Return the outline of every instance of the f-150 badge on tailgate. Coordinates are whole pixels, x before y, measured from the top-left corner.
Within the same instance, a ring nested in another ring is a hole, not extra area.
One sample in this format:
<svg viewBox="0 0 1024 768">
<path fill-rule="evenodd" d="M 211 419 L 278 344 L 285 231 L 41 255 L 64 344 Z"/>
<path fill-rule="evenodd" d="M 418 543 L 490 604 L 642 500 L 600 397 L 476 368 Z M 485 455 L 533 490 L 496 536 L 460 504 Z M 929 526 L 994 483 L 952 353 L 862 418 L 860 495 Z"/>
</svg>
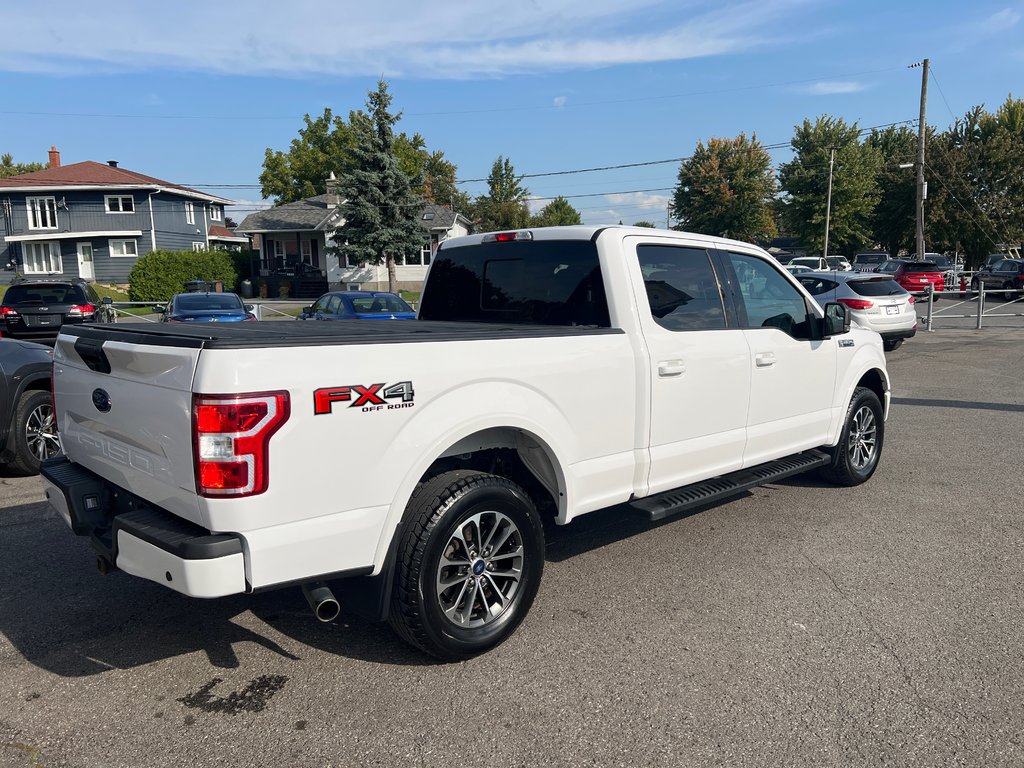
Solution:
<svg viewBox="0 0 1024 768">
<path fill-rule="evenodd" d="M 314 391 L 314 415 L 328 414 L 332 412 L 333 404 L 337 402 L 347 402 L 349 408 L 360 408 L 365 412 L 414 407 L 414 389 L 411 381 L 405 381 L 390 385 L 379 383 L 364 385 L 347 385 L 321 388 Z"/>
</svg>

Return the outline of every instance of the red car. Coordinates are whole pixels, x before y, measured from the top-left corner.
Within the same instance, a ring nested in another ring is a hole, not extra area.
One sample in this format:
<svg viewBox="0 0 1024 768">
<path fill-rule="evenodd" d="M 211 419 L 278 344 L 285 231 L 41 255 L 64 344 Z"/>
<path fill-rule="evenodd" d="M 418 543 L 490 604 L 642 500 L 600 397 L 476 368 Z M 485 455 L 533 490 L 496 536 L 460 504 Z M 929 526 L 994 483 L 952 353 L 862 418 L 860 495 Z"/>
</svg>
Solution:
<svg viewBox="0 0 1024 768">
<path fill-rule="evenodd" d="M 944 269 L 933 262 L 900 260 L 889 260 L 880 265 L 875 271 L 889 275 L 902 287 L 911 294 L 927 294 L 930 285 L 934 287 L 934 291 L 941 291 L 945 289 Z"/>
</svg>

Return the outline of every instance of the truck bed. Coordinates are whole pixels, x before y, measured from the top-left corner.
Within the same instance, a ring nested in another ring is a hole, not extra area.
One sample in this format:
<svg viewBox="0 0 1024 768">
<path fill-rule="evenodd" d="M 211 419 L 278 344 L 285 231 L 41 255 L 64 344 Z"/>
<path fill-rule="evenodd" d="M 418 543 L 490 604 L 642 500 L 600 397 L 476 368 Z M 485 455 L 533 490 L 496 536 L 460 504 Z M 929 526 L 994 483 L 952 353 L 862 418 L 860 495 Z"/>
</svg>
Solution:
<svg viewBox="0 0 1024 768">
<path fill-rule="evenodd" d="M 622 334 L 622 329 L 588 326 L 565 326 L 424 321 L 353 321 L 305 322 L 269 321 L 253 323 L 135 324 L 65 326 L 60 330 L 63 335 L 93 340 L 113 340 L 130 343 L 203 349 L 231 349 L 333 345 L 404 344 L 422 342 L 466 341 Z"/>
</svg>

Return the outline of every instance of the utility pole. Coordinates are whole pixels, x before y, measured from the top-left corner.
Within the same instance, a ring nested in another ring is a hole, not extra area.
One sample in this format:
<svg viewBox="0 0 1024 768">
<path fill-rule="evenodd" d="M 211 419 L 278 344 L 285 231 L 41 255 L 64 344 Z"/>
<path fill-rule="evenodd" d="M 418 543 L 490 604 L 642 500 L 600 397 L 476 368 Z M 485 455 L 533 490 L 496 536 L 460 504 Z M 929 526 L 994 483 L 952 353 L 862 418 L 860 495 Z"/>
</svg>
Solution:
<svg viewBox="0 0 1024 768">
<path fill-rule="evenodd" d="M 835 149 L 834 145 L 830 150 L 829 179 L 828 184 L 827 203 L 824 242 L 823 257 L 827 258 L 828 254 L 830 219 L 831 200 Z"/>
<path fill-rule="evenodd" d="M 924 232 L 924 202 L 927 196 L 927 187 L 924 174 L 925 161 L 926 107 L 929 66 L 929 59 L 925 58 L 922 62 L 911 65 L 911 68 L 922 67 L 922 76 L 918 139 L 917 176 L 916 195 L 916 254 L 918 259 L 923 260 L 925 251 Z"/>
</svg>

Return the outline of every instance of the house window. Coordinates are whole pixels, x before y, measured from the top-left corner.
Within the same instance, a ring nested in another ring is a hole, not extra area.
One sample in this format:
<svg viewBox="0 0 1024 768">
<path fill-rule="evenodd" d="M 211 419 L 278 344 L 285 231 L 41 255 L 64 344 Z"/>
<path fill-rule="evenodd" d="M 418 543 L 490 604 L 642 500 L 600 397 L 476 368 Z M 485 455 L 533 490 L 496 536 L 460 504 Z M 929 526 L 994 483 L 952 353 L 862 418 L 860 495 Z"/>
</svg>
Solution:
<svg viewBox="0 0 1024 768">
<path fill-rule="evenodd" d="M 105 208 L 107 213 L 134 213 L 134 198 L 131 196 L 118 196 L 110 195 L 105 197 Z"/>
<path fill-rule="evenodd" d="M 28 213 L 29 229 L 57 229 L 56 201 L 54 197 L 27 197 L 26 202 Z"/>
<path fill-rule="evenodd" d="M 46 274 L 62 272 L 62 264 L 59 246 L 57 242 L 48 241 L 44 242 L 30 242 L 24 243 L 24 270 L 26 274 Z"/>
<path fill-rule="evenodd" d="M 109 240 L 110 257 L 137 257 L 137 243 L 133 238 L 131 240 Z"/>
<path fill-rule="evenodd" d="M 301 260 L 307 264 L 312 265 L 312 241 L 308 240 L 304 240 L 300 242 L 301 256 Z"/>
<path fill-rule="evenodd" d="M 192 242 L 192 250 L 196 252 L 205 250 L 205 244 L 202 242 Z"/>
<path fill-rule="evenodd" d="M 189 224 L 194 225 L 195 221 L 194 204 L 191 202 L 185 202 L 184 205 L 186 222 Z"/>
<path fill-rule="evenodd" d="M 216 206 L 210 206 L 210 216 L 212 221 L 221 221 L 221 211 L 220 207 Z"/>
</svg>

